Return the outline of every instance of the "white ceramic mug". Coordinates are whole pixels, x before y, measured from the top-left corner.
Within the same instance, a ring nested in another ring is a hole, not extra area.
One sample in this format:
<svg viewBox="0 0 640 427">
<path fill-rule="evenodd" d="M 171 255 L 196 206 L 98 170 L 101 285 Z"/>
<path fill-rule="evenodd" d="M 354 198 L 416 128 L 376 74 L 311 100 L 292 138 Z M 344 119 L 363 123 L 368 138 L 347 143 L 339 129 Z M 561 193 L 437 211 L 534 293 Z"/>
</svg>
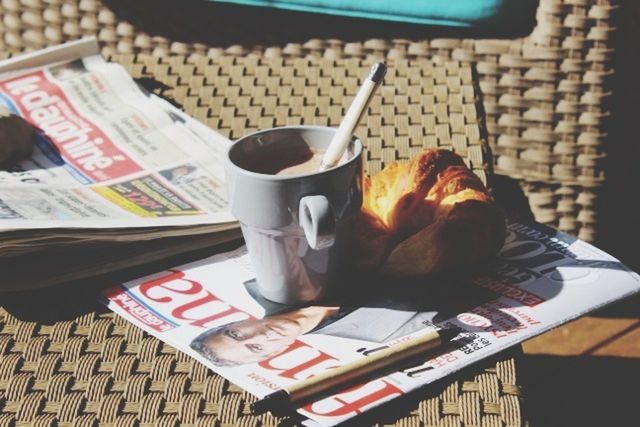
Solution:
<svg viewBox="0 0 640 427">
<path fill-rule="evenodd" d="M 234 143 L 227 152 L 225 165 L 231 212 L 239 220 L 256 276 L 258 288 L 264 297 L 279 303 L 300 304 L 321 300 L 336 290 L 335 286 L 348 268 L 346 251 L 354 215 L 359 211 L 362 201 L 361 179 L 362 175 L 362 142 L 354 137 L 348 149 L 345 162 L 329 170 L 294 176 L 282 176 L 253 172 L 246 167 L 250 163 L 255 162 L 261 151 L 276 146 L 292 147 L 304 145 L 317 152 L 326 149 L 336 129 L 317 126 L 292 126 L 265 130 L 245 136 Z"/>
</svg>

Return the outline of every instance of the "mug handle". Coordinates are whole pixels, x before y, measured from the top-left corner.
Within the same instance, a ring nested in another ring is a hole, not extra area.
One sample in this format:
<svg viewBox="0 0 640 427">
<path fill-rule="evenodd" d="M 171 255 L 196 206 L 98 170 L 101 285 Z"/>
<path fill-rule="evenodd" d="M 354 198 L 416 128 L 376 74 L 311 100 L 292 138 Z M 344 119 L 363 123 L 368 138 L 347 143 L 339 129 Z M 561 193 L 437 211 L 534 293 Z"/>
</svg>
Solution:
<svg viewBox="0 0 640 427">
<path fill-rule="evenodd" d="M 317 250 L 331 247 L 335 241 L 335 219 L 333 211 L 327 198 L 321 195 L 315 195 L 302 197 L 299 204 L 299 223 L 304 231 L 308 244 L 312 249 Z"/>
</svg>

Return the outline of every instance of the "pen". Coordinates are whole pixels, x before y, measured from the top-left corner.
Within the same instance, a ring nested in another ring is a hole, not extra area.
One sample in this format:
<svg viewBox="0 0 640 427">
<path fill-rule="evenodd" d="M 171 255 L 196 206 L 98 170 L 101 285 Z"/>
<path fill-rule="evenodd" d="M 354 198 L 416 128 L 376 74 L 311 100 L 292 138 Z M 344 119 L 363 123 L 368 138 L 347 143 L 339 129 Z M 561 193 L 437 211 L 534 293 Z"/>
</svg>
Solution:
<svg viewBox="0 0 640 427">
<path fill-rule="evenodd" d="M 403 343 L 389 347 L 339 367 L 331 369 L 305 380 L 296 383 L 268 395 L 252 404 L 251 409 L 254 414 L 259 414 L 269 411 L 279 413 L 284 412 L 288 409 L 299 406 L 301 402 L 305 402 L 320 394 L 344 384 L 379 371 L 405 360 L 428 352 L 449 342 L 461 332 L 459 327 L 439 330 L 434 330 Z"/>
<path fill-rule="evenodd" d="M 345 115 L 338 129 L 334 135 L 322 159 L 320 170 L 324 170 L 329 169 L 337 164 L 342 156 L 352 138 L 354 131 L 365 112 L 376 90 L 381 83 L 386 73 L 387 68 L 384 63 L 379 62 L 373 65 L 369 74 L 361 86 Z"/>
</svg>

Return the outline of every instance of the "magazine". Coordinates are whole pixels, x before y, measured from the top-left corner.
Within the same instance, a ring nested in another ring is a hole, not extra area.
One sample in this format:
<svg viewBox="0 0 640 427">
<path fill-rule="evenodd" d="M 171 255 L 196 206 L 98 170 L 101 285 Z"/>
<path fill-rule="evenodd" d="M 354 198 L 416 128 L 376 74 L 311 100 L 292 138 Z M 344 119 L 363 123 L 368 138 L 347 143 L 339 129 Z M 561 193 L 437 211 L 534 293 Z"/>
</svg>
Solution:
<svg viewBox="0 0 640 427">
<path fill-rule="evenodd" d="M 640 290 L 640 277 L 609 255 L 589 244 L 541 225 L 508 222 L 506 244 L 485 272 L 471 279 L 419 279 L 408 281 L 361 276 L 344 279 L 342 298 L 321 305 L 293 307 L 271 302 L 260 296 L 245 247 L 109 288 L 104 295 L 109 308 L 152 335 L 195 358 L 217 373 L 259 398 L 283 387 L 437 328 L 460 327 L 465 331 L 453 340 L 453 346 L 389 375 L 369 381 L 304 406 L 297 411 L 307 418 L 306 424 L 334 425 L 417 388 L 433 382 L 464 367 L 575 318 Z"/>
<path fill-rule="evenodd" d="M 33 140 L 34 150 L 32 156 L 0 172 L 0 254 L 5 283 L 0 289 L 16 289 L 25 271 L 18 261 L 45 251 L 55 254 L 55 263 L 49 258 L 47 266 L 54 269 L 48 277 L 33 278 L 28 285 L 35 287 L 91 275 L 98 259 L 113 253 L 114 243 L 132 248 L 131 242 L 154 241 L 134 256 L 112 260 L 111 267 L 128 267 L 184 251 L 239 237 L 238 226 L 228 211 L 222 158 L 231 141 L 189 116 L 163 99 L 142 89 L 121 65 L 104 61 L 95 38 L 90 38 L 28 54 L 0 62 L 0 105 L 37 127 Z M 67 268 L 61 261 L 75 251 L 98 252 L 80 268 Z M 173 243 L 168 240 L 181 239 L 189 235 L 199 236 L 189 246 L 186 241 Z"/>
</svg>

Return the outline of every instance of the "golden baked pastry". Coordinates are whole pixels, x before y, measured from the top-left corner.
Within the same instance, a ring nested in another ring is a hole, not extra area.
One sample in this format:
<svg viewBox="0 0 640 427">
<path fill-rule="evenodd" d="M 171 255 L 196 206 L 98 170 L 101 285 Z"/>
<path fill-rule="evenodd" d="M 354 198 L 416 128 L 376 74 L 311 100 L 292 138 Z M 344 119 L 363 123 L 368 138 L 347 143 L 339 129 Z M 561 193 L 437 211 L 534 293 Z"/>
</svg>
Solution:
<svg viewBox="0 0 640 427">
<path fill-rule="evenodd" d="M 454 269 L 465 269 L 469 271 L 480 266 L 496 254 L 502 246 L 505 235 L 505 218 L 493 201 L 481 181 L 464 163 L 461 157 L 448 150 L 433 149 L 425 151 L 407 164 L 392 164 L 373 177 L 366 177 L 363 190 L 363 206 L 354 223 L 353 252 L 357 269 L 367 271 L 378 270 L 394 276 L 422 276 Z"/>
</svg>

